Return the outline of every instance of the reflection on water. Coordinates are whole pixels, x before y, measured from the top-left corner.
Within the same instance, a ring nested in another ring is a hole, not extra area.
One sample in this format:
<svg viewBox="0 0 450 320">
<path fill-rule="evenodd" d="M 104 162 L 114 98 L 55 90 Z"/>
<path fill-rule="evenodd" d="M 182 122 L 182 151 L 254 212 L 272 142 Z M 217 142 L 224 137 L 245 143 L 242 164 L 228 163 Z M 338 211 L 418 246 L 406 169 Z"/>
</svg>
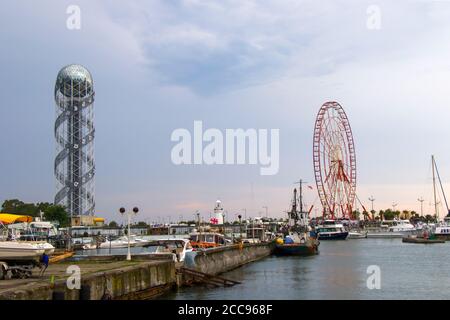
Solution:
<svg viewBox="0 0 450 320">
<path fill-rule="evenodd" d="M 161 298 L 166 299 L 446 299 L 450 297 L 450 243 L 429 245 L 405 244 L 399 239 L 354 239 L 345 241 L 321 241 L 320 255 L 309 257 L 269 257 L 224 274 L 225 277 L 241 281 L 242 285 L 226 288 L 207 289 L 201 286 L 181 288 L 177 293 L 169 293 Z M 378 265 L 381 270 L 381 289 L 368 289 L 366 283 L 368 276 L 367 267 L 371 265 Z"/>
</svg>

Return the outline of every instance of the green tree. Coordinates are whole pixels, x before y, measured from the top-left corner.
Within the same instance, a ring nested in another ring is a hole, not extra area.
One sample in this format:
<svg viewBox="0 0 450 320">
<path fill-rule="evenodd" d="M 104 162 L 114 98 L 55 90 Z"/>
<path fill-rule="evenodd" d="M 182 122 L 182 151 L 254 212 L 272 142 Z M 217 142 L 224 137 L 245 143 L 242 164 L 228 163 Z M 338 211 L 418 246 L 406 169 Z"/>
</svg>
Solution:
<svg viewBox="0 0 450 320">
<path fill-rule="evenodd" d="M 118 223 L 115 221 L 111 221 L 108 226 L 114 228 L 118 227 Z"/>
<path fill-rule="evenodd" d="M 393 220 L 395 216 L 395 213 L 390 209 L 386 209 L 388 210 L 385 210 L 383 215 L 386 220 Z"/>
<path fill-rule="evenodd" d="M 12 199 L 10 200 L 6 200 L 3 202 L 1 211 L 4 213 L 16 214 L 29 215 L 34 217 L 39 216 L 39 207 L 32 203 L 24 203 L 24 202 L 17 199 Z"/>
<path fill-rule="evenodd" d="M 44 212 L 44 216 L 47 221 L 58 221 L 60 226 L 60 227 L 64 227 L 69 226 L 70 222 L 70 219 L 68 214 L 66 210 L 63 206 L 57 205 L 49 205 Z"/>
</svg>

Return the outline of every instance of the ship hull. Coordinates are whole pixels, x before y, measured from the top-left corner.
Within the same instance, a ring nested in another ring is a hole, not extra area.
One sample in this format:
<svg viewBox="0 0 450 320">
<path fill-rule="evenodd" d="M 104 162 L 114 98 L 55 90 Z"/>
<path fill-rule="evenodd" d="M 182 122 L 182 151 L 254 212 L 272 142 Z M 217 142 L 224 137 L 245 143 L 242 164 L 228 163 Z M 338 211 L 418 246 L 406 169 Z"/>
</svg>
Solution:
<svg viewBox="0 0 450 320">
<path fill-rule="evenodd" d="M 318 245 L 314 244 L 277 244 L 275 247 L 274 254 L 277 255 L 290 255 L 301 256 L 314 255 L 318 253 Z"/>
<path fill-rule="evenodd" d="M 347 232 L 335 232 L 331 233 L 319 233 L 318 238 L 320 240 L 346 240 L 348 236 L 349 233 Z"/>
</svg>

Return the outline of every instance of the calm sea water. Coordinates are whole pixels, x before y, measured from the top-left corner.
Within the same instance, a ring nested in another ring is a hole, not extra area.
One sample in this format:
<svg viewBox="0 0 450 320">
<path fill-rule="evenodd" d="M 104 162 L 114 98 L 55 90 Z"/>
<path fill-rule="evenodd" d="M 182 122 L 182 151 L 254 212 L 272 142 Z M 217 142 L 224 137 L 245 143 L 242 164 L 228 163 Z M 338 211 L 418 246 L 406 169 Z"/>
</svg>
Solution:
<svg viewBox="0 0 450 320">
<path fill-rule="evenodd" d="M 344 241 L 322 241 L 320 245 L 320 254 L 312 257 L 278 257 L 272 256 L 236 269 L 222 275 L 228 278 L 243 282 L 233 287 L 209 289 L 201 286 L 181 288 L 176 292 L 170 293 L 160 298 L 165 299 L 311 299 L 450 299 L 450 243 L 426 245 L 401 243 L 401 239 L 353 239 Z M 367 280 L 369 276 L 366 269 L 372 265 L 379 266 L 381 275 L 381 289 L 367 289 Z"/>
</svg>

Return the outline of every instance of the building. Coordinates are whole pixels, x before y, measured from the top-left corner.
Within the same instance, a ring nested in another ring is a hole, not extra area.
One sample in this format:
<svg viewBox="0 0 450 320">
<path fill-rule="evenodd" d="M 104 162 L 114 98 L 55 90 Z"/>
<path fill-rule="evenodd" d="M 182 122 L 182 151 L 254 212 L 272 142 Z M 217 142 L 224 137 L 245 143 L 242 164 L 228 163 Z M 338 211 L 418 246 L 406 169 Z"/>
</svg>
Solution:
<svg viewBox="0 0 450 320">
<path fill-rule="evenodd" d="M 103 227 L 105 223 L 105 219 L 104 218 L 87 215 L 82 215 L 80 216 L 72 216 L 71 219 L 71 226 L 81 226 L 92 227 L 94 226 L 99 227 Z"/>
<path fill-rule="evenodd" d="M 93 105 L 95 92 L 93 86 L 93 80 L 89 71 L 82 66 L 73 64 L 65 67 L 60 70 L 57 76 L 54 92 L 54 97 L 56 105 L 56 118 L 54 128 L 54 133 L 56 141 L 56 155 L 54 163 L 54 171 L 57 188 L 54 203 L 65 207 L 71 217 L 93 216 L 95 211 L 94 190 L 94 177 L 95 171 L 93 142 L 94 144 Z"/>
</svg>

